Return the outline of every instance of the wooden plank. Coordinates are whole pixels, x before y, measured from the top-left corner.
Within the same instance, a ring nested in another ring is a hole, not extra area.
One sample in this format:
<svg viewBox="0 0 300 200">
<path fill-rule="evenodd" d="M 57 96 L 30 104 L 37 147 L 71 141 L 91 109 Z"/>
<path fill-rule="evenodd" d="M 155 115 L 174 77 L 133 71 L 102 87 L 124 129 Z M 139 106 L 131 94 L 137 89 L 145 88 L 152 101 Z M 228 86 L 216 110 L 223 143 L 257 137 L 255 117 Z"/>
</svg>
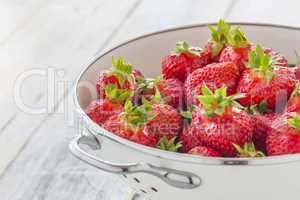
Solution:
<svg viewBox="0 0 300 200">
<path fill-rule="evenodd" d="M 42 9 L 36 17 L 25 27 L 13 36 L 10 41 L 1 46 L 0 51 L 1 58 L 0 61 L 0 73 L 9 71 L 5 79 L 1 81 L 0 87 L 11 88 L 8 92 L 4 93 L 7 98 L 2 98 L 0 106 L 4 111 L 17 110 L 14 121 L 6 127 L 8 117 L 3 116 L 5 123 L 2 127 L 6 128 L 0 133 L 0 154 L 3 155 L 0 160 L 0 174 L 7 166 L 25 144 L 43 120 L 47 117 L 48 113 L 40 115 L 34 115 L 23 112 L 14 106 L 6 107 L 2 106 L 13 101 L 11 89 L 18 74 L 35 66 L 43 70 L 48 70 L 47 66 L 56 66 L 55 70 L 63 69 L 65 74 L 61 80 L 67 83 L 72 81 L 79 72 L 81 68 L 103 44 L 109 38 L 115 27 L 119 26 L 122 19 L 128 15 L 128 10 L 136 4 L 136 0 L 121 2 L 107 1 L 91 0 L 88 4 L 80 0 L 74 0 L 63 3 L 57 0 Z M 44 106 L 48 99 L 46 93 L 47 83 L 44 76 L 43 79 L 34 77 L 23 84 L 24 90 L 24 99 L 32 106 Z M 62 91 L 56 98 L 51 106 L 54 107 L 63 97 L 65 91 Z M 114 18 L 110 21 L 106 21 L 107 12 L 114 10 Z"/>
<path fill-rule="evenodd" d="M 43 0 L 27 0 L 25 4 L 23 1 L 17 0 L 11 0 L 9 1 L 5 0 L 1 0 L 0 3 L 1 4 L 0 11 L 0 25 L 1 23 L 0 32 L 0 45 L 6 42 L 11 37 L 19 30 L 23 28 L 39 10 L 45 6 L 48 2 L 49 1 Z"/>
<path fill-rule="evenodd" d="M 76 132 L 76 130 L 65 125 L 63 115 L 56 115 L 40 129 L 38 133 L 30 142 L 26 148 L 0 181 L 0 189 L 1 199 L 8 200 L 12 199 L 17 200 L 54 200 L 52 199 L 61 200 L 71 199 L 74 200 L 87 200 L 91 199 L 108 200 L 119 200 L 124 199 L 128 192 L 129 188 L 115 176 L 100 171 L 88 166 L 77 159 L 70 154 L 68 148 L 68 144 Z M 54 127 L 59 127 L 54 130 Z"/>
<path fill-rule="evenodd" d="M 25 120 L 23 127 L 13 128 L 10 133 L 15 136 L 18 131 L 22 130 L 30 124 L 31 128 L 25 132 L 29 132 L 30 139 L 22 152 L 19 153 L 17 159 L 7 169 L 5 173 L 0 180 L 0 193 L 4 199 L 76 199 L 87 199 L 116 200 L 123 199 L 129 188 L 113 176 L 98 171 L 91 168 L 72 157 L 68 151 L 67 146 L 71 138 L 76 134 L 75 130 L 67 126 L 62 115 L 45 116 L 42 120 L 36 119 L 32 116 L 21 116 L 19 120 Z M 150 1 L 143 1 L 137 11 L 142 15 L 135 26 L 137 15 L 133 11 L 131 17 L 129 17 L 128 22 L 124 21 L 124 25 L 119 28 L 108 27 L 107 30 L 114 30 L 115 34 L 111 35 L 105 42 L 99 42 L 100 29 L 112 23 L 111 21 L 107 22 L 107 16 L 101 16 L 104 20 L 99 23 L 94 20 L 89 25 L 100 24 L 98 32 L 94 32 L 92 36 L 88 34 L 81 38 L 80 46 L 79 43 L 76 49 L 73 45 L 68 53 L 65 42 L 61 45 L 63 50 L 59 50 L 60 54 L 66 56 L 69 60 L 64 60 L 53 52 L 58 50 L 57 46 L 50 49 L 50 55 L 58 59 L 57 64 L 63 66 L 61 63 L 65 64 L 66 70 L 71 70 L 69 77 L 74 76 L 74 71 L 79 69 L 76 62 L 80 63 L 85 58 L 89 56 L 92 51 L 84 50 L 78 53 L 78 46 L 88 48 L 104 45 L 112 46 L 114 42 L 111 42 L 112 36 L 117 36 L 112 39 L 116 42 L 133 36 L 142 34 L 146 31 L 154 31 L 173 26 L 176 21 L 182 18 L 182 25 L 188 20 L 197 23 L 206 22 L 219 6 L 214 7 L 209 2 L 207 6 L 202 3 L 204 10 L 202 16 L 208 16 L 198 20 L 199 14 L 195 15 L 191 14 L 191 10 L 198 1 L 175 1 L 176 5 L 165 23 L 160 22 L 158 26 L 156 24 L 164 13 L 170 12 L 169 4 L 165 3 L 159 2 L 159 7 L 160 11 L 152 13 L 158 3 L 154 1 L 153 5 L 149 9 L 146 7 L 151 5 Z M 41 50 L 41 54 L 42 58 L 38 58 L 38 61 L 55 65 L 54 60 L 47 58 L 46 53 Z M 149 18 L 151 15 L 154 20 L 151 25 L 145 23 Z M 106 8 L 106 14 L 116 10 L 113 7 Z M 22 122 L 18 121 L 10 126 L 7 130 L 12 127 L 16 127 Z M 226 13 L 226 4 L 221 4 L 224 8 L 220 17 Z M 70 44 L 75 41 L 65 37 L 66 43 Z M 48 32 L 46 31 L 37 35 L 42 38 Z M 44 15 L 44 19 L 40 19 L 38 24 L 47 19 Z M 90 28 L 86 27 L 86 32 L 91 32 Z M 33 59 L 24 56 L 22 59 Z M 176 13 L 181 13 L 178 19 Z M 32 40 L 38 45 L 38 40 Z M 72 54 L 72 63 L 70 64 L 70 58 Z M 52 34 L 57 34 L 54 30 Z M 45 37 L 42 41 L 47 41 Z M 83 29 L 79 24 L 80 30 Z M 82 59 L 76 58 L 82 56 Z M 28 29 L 27 36 L 30 32 Z M 133 26 L 135 29 L 131 30 Z"/>
<path fill-rule="evenodd" d="M 238 0 L 232 9 L 227 19 L 231 21 L 246 22 L 263 22 L 268 23 L 281 24 L 295 26 L 300 26 L 299 15 L 299 11 L 300 3 L 299 1 L 291 0 L 280 1 L 274 0 L 263 0 L 265 1 L 250 0 L 246 1 L 242 0 Z"/>
</svg>

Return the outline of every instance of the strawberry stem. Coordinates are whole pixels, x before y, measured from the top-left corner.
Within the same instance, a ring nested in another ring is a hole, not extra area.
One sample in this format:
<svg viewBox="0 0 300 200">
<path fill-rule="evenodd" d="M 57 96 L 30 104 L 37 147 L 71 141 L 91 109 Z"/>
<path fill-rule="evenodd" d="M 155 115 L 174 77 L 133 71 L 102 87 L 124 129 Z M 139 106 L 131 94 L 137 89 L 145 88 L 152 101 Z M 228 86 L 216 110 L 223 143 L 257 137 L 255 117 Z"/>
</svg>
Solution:
<svg viewBox="0 0 300 200">
<path fill-rule="evenodd" d="M 298 131 L 300 131 L 300 115 L 296 113 L 292 113 L 292 118 L 288 119 L 287 121 L 289 126 L 297 130 Z M 299 133 L 300 135 L 300 132 Z"/>
<path fill-rule="evenodd" d="M 265 54 L 261 45 L 257 44 L 255 51 L 252 51 L 248 53 L 248 61 L 246 64 L 246 66 L 252 70 L 253 75 L 264 78 L 269 81 L 271 81 L 273 78 L 274 62 L 268 54 Z"/>
<path fill-rule="evenodd" d="M 242 108 L 242 106 L 234 100 L 245 97 L 244 96 L 244 94 L 236 94 L 231 96 L 227 96 L 227 87 L 225 86 L 222 87 L 217 89 L 214 93 L 204 84 L 202 88 L 202 95 L 198 96 L 198 99 L 202 105 L 204 109 L 205 113 L 208 117 L 214 117 L 212 116 L 217 115 L 221 116 L 222 115 L 232 108 L 233 106 L 237 107 Z"/>
<path fill-rule="evenodd" d="M 178 151 L 182 146 L 181 142 L 176 142 L 177 138 L 178 137 L 173 137 L 172 139 L 168 139 L 168 138 L 164 136 L 165 137 L 163 137 L 158 141 L 157 146 L 158 149 L 164 150 L 172 152 L 178 152 Z"/>
<path fill-rule="evenodd" d="M 186 54 L 192 56 L 200 56 L 200 55 L 199 51 L 192 49 L 194 48 L 189 47 L 189 44 L 187 42 L 183 41 L 180 41 L 176 43 L 176 48 L 174 50 L 175 53 L 180 54 Z"/>
<path fill-rule="evenodd" d="M 148 101 L 144 99 L 143 100 L 143 104 L 139 106 L 135 107 L 131 101 L 130 100 L 126 101 L 125 105 L 124 106 L 124 110 L 123 117 L 126 122 L 134 127 L 139 127 L 145 125 L 146 125 L 147 122 L 153 119 L 158 115 L 152 112 L 152 104 Z"/>
<path fill-rule="evenodd" d="M 233 145 L 237 151 L 238 153 L 238 157 L 244 158 L 247 157 L 255 158 L 256 157 L 265 157 L 265 154 L 261 151 L 257 151 L 255 146 L 254 143 L 246 143 L 242 148 L 240 145 L 234 144 Z"/>
</svg>

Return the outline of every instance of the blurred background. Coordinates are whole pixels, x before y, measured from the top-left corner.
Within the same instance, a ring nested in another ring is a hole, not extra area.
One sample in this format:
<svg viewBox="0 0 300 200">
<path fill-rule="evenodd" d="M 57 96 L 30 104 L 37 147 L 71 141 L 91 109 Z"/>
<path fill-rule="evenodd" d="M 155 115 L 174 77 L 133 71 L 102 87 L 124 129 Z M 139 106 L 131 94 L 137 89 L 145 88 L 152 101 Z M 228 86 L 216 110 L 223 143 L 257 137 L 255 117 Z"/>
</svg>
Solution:
<svg viewBox="0 0 300 200">
<path fill-rule="evenodd" d="M 241 22 L 253 22 L 279 24 L 291 26 L 300 26 L 299 13 L 300 1 L 295 0 L 159 0 L 27 0 L 0 0 L 0 112 L 0 192 L 2 200 L 40 200 L 49 199 L 64 200 L 68 199 L 77 200 L 118 200 L 125 199 L 129 188 L 113 176 L 94 169 L 73 158 L 68 151 L 68 143 L 77 133 L 76 124 L 73 120 L 72 106 L 71 93 L 74 80 L 79 73 L 92 58 L 119 43 L 140 35 L 147 33 L 175 27 L 212 22 L 216 22 L 220 18 L 230 21 Z"/>
</svg>

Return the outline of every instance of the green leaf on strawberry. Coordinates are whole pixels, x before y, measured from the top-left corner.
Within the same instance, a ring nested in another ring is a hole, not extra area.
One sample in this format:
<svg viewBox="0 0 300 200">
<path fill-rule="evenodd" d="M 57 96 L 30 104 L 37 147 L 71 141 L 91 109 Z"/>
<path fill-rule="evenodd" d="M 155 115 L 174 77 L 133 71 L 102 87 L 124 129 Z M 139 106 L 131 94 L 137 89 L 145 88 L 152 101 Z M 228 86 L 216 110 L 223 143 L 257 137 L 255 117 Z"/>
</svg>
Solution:
<svg viewBox="0 0 300 200">
<path fill-rule="evenodd" d="M 173 139 L 168 139 L 167 137 L 163 137 L 158 141 L 157 146 L 158 149 L 169 151 L 172 152 L 178 152 L 178 151 L 182 146 L 181 142 L 177 142 L 176 140 L 178 139 L 175 137 L 171 138 Z"/>
<path fill-rule="evenodd" d="M 234 144 L 233 145 L 237 151 L 238 153 L 238 157 L 244 158 L 249 157 L 253 158 L 258 157 L 265 157 L 265 154 L 261 151 L 256 150 L 256 148 L 254 144 L 255 143 L 246 143 L 242 148 L 240 145 Z"/>
<path fill-rule="evenodd" d="M 132 73 L 133 69 L 131 64 L 127 64 L 124 59 L 124 58 L 121 57 L 117 59 L 113 58 L 112 57 L 112 61 L 113 69 L 107 74 L 110 76 L 115 76 L 117 77 L 119 82 L 122 88 L 126 81 L 132 82 L 133 80 L 133 78 Z"/>
<path fill-rule="evenodd" d="M 233 107 L 243 108 L 236 100 L 244 97 L 246 95 L 238 93 L 230 96 L 227 96 L 227 87 L 225 86 L 222 87 L 217 89 L 214 93 L 204 84 L 202 88 L 202 95 L 198 96 L 198 99 L 202 105 L 204 109 L 205 113 L 208 117 L 212 117 L 215 115 L 219 115 L 219 116 L 223 115 L 226 111 L 227 110 L 232 108 Z"/>
<path fill-rule="evenodd" d="M 219 20 L 216 28 L 210 25 L 208 26 L 211 32 L 211 42 L 212 40 L 215 44 L 214 48 L 212 50 L 212 57 L 218 56 L 220 52 L 228 43 L 228 36 L 230 35 L 231 25 L 223 20 Z"/>
<path fill-rule="evenodd" d="M 249 47 L 250 44 L 245 35 L 245 34 L 241 28 L 242 27 L 236 27 L 231 30 L 229 35 L 228 36 L 227 40 L 229 45 L 235 48 L 245 48 Z"/>
<path fill-rule="evenodd" d="M 255 51 L 252 51 L 248 53 L 248 61 L 246 64 L 247 67 L 251 69 L 253 75 L 258 77 L 263 78 L 268 81 L 270 81 L 273 79 L 274 73 L 273 75 L 274 66 L 274 62 L 268 54 L 264 53 L 263 49 L 259 43 L 256 47 Z"/>
<path fill-rule="evenodd" d="M 272 109 L 270 109 L 269 110 L 268 105 L 266 100 L 264 100 L 259 103 L 260 104 L 251 105 L 248 107 L 247 108 L 247 112 L 252 115 L 256 115 L 269 113 L 272 112 Z"/>
<path fill-rule="evenodd" d="M 195 105 L 191 105 L 187 110 L 188 111 L 182 111 L 180 112 L 181 116 L 185 118 L 186 119 L 191 120 L 192 118 L 192 113 L 196 107 Z"/>
<path fill-rule="evenodd" d="M 146 125 L 147 122 L 153 119 L 157 116 L 157 114 L 152 112 L 152 106 L 151 102 L 147 101 L 148 100 L 143 99 L 142 105 L 138 106 L 134 106 L 132 102 L 129 100 L 125 102 L 123 117 L 125 121 L 126 122 L 130 125 L 136 128 L 141 126 Z"/>
<path fill-rule="evenodd" d="M 119 89 L 116 85 L 112 84 L 108 84 L 110 85 L 105 85 L 104 88 L 105 94 L 109 101 L 114 102 L 124 102 L 128 100 L 128 99 L 134 95 L 132 91 L 125 89 Z"/>
<path fill-rule="evenodd" d="M 300 115 L 296 113 L 292 113 L 292 118 L 288 119 L 287 121 L 289 126 L 290 126 L 298 131 L 300 131 Z"/>
<path fill-rule="evenodd" d="M 180 41 L 176 43 L 176 48 L 174 50 L 175 53 L 180 54 L 186 54 L 192 56 L 200 56 L 200 55 L 199 51 L 196 50 L 188 46 L 190 45 L 186 42 L 184 41 Z"/>
</svg>

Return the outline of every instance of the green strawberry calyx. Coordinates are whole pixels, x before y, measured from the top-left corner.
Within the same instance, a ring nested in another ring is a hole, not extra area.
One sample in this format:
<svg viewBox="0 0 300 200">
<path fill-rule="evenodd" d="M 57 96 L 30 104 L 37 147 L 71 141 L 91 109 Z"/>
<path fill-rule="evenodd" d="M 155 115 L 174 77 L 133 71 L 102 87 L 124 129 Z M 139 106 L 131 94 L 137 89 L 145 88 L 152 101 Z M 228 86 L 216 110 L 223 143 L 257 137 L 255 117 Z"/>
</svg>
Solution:
<svg viewBox="0 0 300 200">
<path fill-rule="evenodd" d="M 247 112 L 252 115 L 259 115 L 269 113 L 273 111 L 269 108 L 268 107 L 267 101 L 266 100 L 262 100 L 259 104 L 255 104 L 247 107 Z"/>
<path fill-rule="evenodd" d="M 244 158 L 249 157 L 253 158 L 258 157 L 265 157 L 265 154 L 261 151 L 256 150 L 256 148 L 254 144 L 255 143 L 246 143 L 242 148 L 240 145 L 234 144 L 233 145 L 237 151 L 238 153 L 238 157 Z"/>
<path fill-rule="evenodd" d="M 264 53 L 264 51 L 262 47 L 258 43 L 255 50 L 248 53 L 248 62 L 245 63 L 247 68 L 251 69 L 253 75 L 262 78 L 267 79 L 265 80 L 270 81 L 273 79 L 274 73 L 273 74 L 274 68 L 274 62 L 268 54 Z"/>
<path fill-rule="evenodd" d="M 112 84 L 108 84 L 110 85 L 105 85 L 104 88 L 105 94 L 109 101 L 113 102 L 117 102 L 121 103 L 126 101 L 134 95 L 135 94 L 131 91 L 127 89 L 119 89 L 116 85 Z"/>
<path fill-rule="evenodd" d="M 127 100 L 124 106 L 124 112 L 122 116 L 126 123 L 134 127 L 135 128 L 146 125 L 148 121 L 149 121 L 153 119 L 158 115 L 152 112 L 152 103 L 144 99 L 142 105 L 138 106 L 134 106 L 132 102 L 129 100 Z"/>
<path fill-rule="evenodd" d="M 233 107 L 238 107 L 236 108 L 244 109 L 243 108 L 236 100 L 244 97 L 246 95 L 238 93 L 230 96 L 227 96 L 227 88 L 226 86 L 216 89 L 214 93 L 204 84 L 202 88 L 202 95 L 201 95 L 197 97 L 204 109 L 205 113 L 208 117 L 212 117 L 216 115 L 220 116 L 224 114 Z"/>
<path fill-rule="evenodd" d="M 227 46 L 231 46 L 235 48 L 244 48 L 249 47 L 250 44 L 245 35 L 245 34 L 241 28 L 242 27 L 237 27 L 233 28 L 230 24 L 221 19 L 220 19 L 217 24 L 217 25 L 216 29 L 215 27 L 210 25 L 208 26 L 211 32 L 211 39 L 215 44 L 215 45 L 212 50 L 212 57 L 216 57 L 220 53 L 223 48 Z"/>
<path fill-rule="evenodd" d="M 112 64 L 113 68 L 112 69 L 108 74 L 108 76 L 116 76 L 122 88 L 126 81 L 132 82 L 134 79 L 132 74 L 133 68 L 131 64 L 127 64 L 124 59 L 125 58 L 120 57 L 117 59 L 116 60 L 113 56 L 112 60 Z"/>
<path fill-rule="evenodd" d="M 159 140 L 157 144 L 157 148 L 163 150 L 173 152 L 178 152 L 178 151 L 182 146 L 181 142 L 177 142 L 177 137 L 173 137 L 172 139 L 168 139 L 168 138 L 164 136 L 165 137 L 163 137 Z"/>
<path fill-rule="evenodd" d="M 289 126 L 297 130 L 299 133 L 300 135 L 300 115 L 296 113 L 292 113 L 292 118 L 288 119 L 287 122 Z"/>
<path fill-rule="evenodd" d="M 194 48 L 190 47 L 188 43 L 184 41 L 180 41 L 176 43 L 176 48 L 172 51 L 175 53 L 180 54 L 184 54 L 192 56 L 200 56 L 200 51 L 199 51 Z"/>
<path fill-rule="evenodd" d="M 190 120 L 192 119 L 192 112 L 195 110 L 196 106 L 195 105 L 191 105 L 191 107 L 190 105 L 186 111 L 181 111 L 180 113 L 183 118 Z"/>
<path fill-rule="evenodd" d="M 233 28 L 231 29 L 227 39 L 229 45 L 235 48 L 246 48 L 250 46 L 250 44 L 245 35 L 244 31 L 239 26 L 235 28 Z"/>
<path fill-rule="evenodd" d="M 291 95 L 291 99 L 292 98 L 299 96 L 300 96 L 300 82 L 298 82 L 295 87 Z"/>
</svg>

